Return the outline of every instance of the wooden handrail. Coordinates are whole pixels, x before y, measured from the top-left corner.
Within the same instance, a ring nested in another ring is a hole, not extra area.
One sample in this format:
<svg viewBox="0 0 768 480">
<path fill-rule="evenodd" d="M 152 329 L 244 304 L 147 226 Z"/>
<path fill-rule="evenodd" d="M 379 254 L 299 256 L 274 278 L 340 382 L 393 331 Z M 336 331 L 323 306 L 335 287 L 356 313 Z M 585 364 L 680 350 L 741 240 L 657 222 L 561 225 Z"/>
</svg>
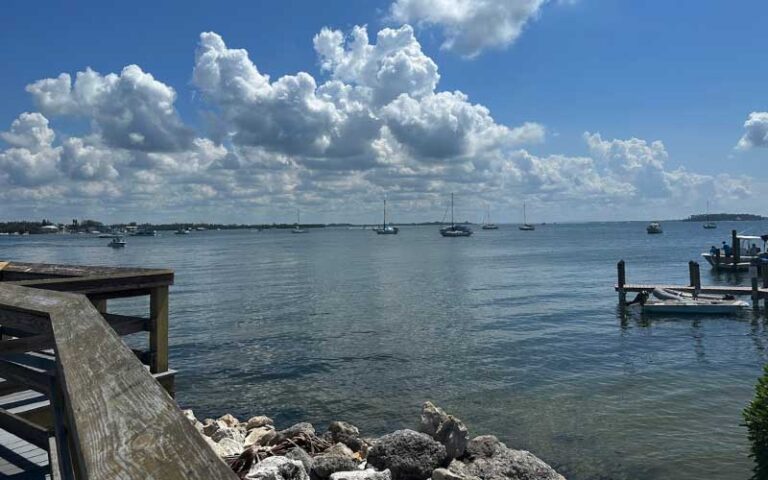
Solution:
<svg viewBox="0 0 768 480">
<path fill-rule="evenodd" d="M 233 480 L 237 477 L 209 446 L 162 387 L 150 374 L 85 296 L 0 283 L 0 306 L 10 310 L 38 313 L 36 320 L 43 316 L 49 320 L 56 360 L 56 381 L 64 403 L 64 422 L 70 435 L 75 476 L 79 480 L 148 480 Z"/>
</svg>

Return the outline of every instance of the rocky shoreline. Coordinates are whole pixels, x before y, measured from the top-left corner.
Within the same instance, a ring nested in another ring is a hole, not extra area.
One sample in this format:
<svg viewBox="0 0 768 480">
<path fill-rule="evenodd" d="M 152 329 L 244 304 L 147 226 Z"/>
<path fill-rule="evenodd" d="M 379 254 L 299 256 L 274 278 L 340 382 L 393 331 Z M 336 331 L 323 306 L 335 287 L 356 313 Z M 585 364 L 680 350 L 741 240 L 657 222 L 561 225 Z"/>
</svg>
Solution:
<svg viewBox="0 0 768 480">
<path fill-rule="evenodd" d="M 228 414 L 216 419 L 197 420 L 191 410 L 185 410 L 185 414 L 218 455 L 224 458 L 241 479 L 248 480 L 545 480 L 565 480 L 563 476 L 536 456 L 527 451 L 511 449 L 492 435 L 483 435 L 470 439 L 469 431 L 463 422 L 427 401 L 423 406 L 417 430 L 404 429 L 376 438 L 361 436 L 357 427 L 342 421 L 333 421 L 325 433 L 318 433 L 310 423 L 299 423 L 283 430 L 277 430 L 269 416 L 255 416 L 243 422 Z"/>
</svg>

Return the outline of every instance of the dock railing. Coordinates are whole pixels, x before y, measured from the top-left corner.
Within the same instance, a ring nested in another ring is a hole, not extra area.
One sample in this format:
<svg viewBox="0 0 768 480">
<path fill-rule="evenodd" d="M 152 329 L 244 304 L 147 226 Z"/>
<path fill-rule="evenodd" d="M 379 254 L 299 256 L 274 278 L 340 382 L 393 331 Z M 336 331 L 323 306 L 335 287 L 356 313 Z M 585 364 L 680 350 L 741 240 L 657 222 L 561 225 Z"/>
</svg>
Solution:
<svg viewBox="0 0 768 480">
<path fill-rule="evenodd" d="M 168 370 L 168 286 L 173 280 L 173 272 L 163 270 L 95 269 L 12 263 L 0 272 L 0 323 L 3 332 L 0 347 L 0 394 L 31 390 L 43 394 L 51 404 L 47 408 L 17 413 L 0 408 L 0 427 L 26 441 L 49 452 L 51 478 L 83 480 L 171 480 L 236 479 L 236 475 L 213 451 L 184 415 L 166 390 L 173 385 L 173 372 Z M 150 294 L 150 318 L 112 315 L 106 312 L 106 299 Z M 151 333 L 149 353 L 130 350 L 119 335 L 147 330 Z"/>
</svg>

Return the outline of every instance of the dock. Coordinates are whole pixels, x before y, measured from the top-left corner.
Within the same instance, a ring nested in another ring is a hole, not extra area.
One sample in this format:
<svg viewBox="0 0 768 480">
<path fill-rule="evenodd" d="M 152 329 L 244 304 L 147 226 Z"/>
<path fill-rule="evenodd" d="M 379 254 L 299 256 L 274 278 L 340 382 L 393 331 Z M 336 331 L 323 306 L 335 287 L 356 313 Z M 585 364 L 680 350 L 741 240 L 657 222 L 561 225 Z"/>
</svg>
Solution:
<svg viewBox="0 0 768 480">
<path fill-rule="evenodd" d="M 626 305 L 626 293 L 652 292 L 656 288 L 680 291 L 697 295 L 701 294 L 730 295 L 737 297 L 751 297 L 753 308 L 758 308 L 761 300 L 764 302 L 764 306 L 768 309 L 768 266 L 756 266 L 754 274 L 751 278 L 751 286 L 705 286 L 701 284 L 700 267 L 698 262 L 690 261 L 688 265 L 689 269 L 689 285 L 678 285 L 665 283 L 653 284 L 634 284 L 626 282 L 626 266 L 624 260 L 620 260 L 617 264 L 617 282 L 614 288 L 618 293 L 620 305 Z"/>
<path fill-rule="evenodd" d="M 173 271 L 160 269 L 93 267 L 12 262 L 0 262 L 0 478 L 23 480 L 51 479 L 56 480 L 149 480 L 234 480 L 238 477 L 214 452 L 185 416 L 173 399 L 175 373 L 168 365 L 169 287 L 174 281 Z M 118 315 L 109 312 L 109 299 L 148 296 L 148 311 L 145 316 Z M 143 332 L 149 338 L 145 349 L 131 349 L 120 337 Z"/>
</svg>

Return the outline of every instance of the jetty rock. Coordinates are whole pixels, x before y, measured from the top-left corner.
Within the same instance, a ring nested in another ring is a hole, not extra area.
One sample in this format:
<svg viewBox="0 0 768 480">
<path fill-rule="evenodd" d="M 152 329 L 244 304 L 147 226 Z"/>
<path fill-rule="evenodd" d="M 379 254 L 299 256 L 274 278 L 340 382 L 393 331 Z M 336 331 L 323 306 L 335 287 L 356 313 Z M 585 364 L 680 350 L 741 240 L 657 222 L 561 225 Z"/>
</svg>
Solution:
<svg viewBox="0 0 768 480">
<path fill-rule="evenodd" d="M 432 403 L 428 401 L 423 404 L 419 427 L 419 431 L 430 436 L 445 446 L 447 455 L 451 459 L 460 457 L 464 455 L 469 439 L 469 432 L 467 428 L 461 420 L 453 416 L 448 414 L 443 410 Z"/>
<path fill-rule="evenodd" d="M 337 443 L 323 452 L 322 454 L 314 457 L 311 478 L 324 480 L 329 478 L 332 474 L 337 472 L 357 470 L 358 464 L 351 449 L 342 443 Z"/>
<path fill-rule="evenodd" d="M 346 422 L 340 421 L 334 421 L 329 424 L 328 431 L 333 435 L 344 435 L 356 437 L 359 436 L 359 429 L 355 426 Z"/>
<path fill-rule="evenodd" d="M 252 465 L 249 471 L 244 478 L 247 480 L 309 480 L 309 477 L 300 461 L 289 459 L 283 456 L 272 456 Z"/>
<path fill-rule="evenodd" d="M 465 479 L 469 477 L 478 477 L 482 480 L 564 480 L 566 479 L 542 460 L 527 451 L 510 449 L 495 437 L 490 435 L 473 438 L 467 446 L 467 456 L 460 461 L 454 460 L 447 469 Z"/>
<path fill-rule="evenodd" d="M 446 448 L 427 434 L 406 429 L 397 431 L 379 438 L 370 449 L 367 458 L 369 464 L 380 470 L 389 469 L 394 480 L 422 480 L 430 478 L 433 470 L 441 465 L 446 458 Z"/>
<path fill-rule="evenodd" d="M 270 443 L 275 444 L 287 439 L 291 439 L 299 435 L 304 435 L 312 438 L 315 434 L 315 428 L 311 423 L 305 422 L 300 422 L 286 429 L 279 431 L 275 437 Z"/>
<path fill-rule="evenodd" d="M 392 480 L 391 472 L 388 469 L 383 471 L 378 471 L 371 469 L 364 470 L 357 470 L 332 473 L 329 480 Z"/>
<path fill-rule="evenodd" d="M 270 417 L 261 415 L 262 416 L 255 416 L 250 418 L 246 423 L 246 430 L 251 430 L 257 428 L 269 426 L 273 426 L 274 424 L 273 420 Z"/>
<path fill-rule="evenodd" d="M 257 445 L 264 446 L 268 445 L 271 440 L 275 438 L 277 434 L 273 428 L 269 427 L 258 427 L 249 430 L 247 435 L 244 440 L 244 445 L 246 446 Z"/>
<path fill-rule="evenodd" d="M 314 465 L 314 458 L 301 447 L 295 447 L 287 452 L 284 457 L 294 460 L 300 461 L 304 467 L 307 474 L 309 475 L 312 470 Z"/>
</svg>

